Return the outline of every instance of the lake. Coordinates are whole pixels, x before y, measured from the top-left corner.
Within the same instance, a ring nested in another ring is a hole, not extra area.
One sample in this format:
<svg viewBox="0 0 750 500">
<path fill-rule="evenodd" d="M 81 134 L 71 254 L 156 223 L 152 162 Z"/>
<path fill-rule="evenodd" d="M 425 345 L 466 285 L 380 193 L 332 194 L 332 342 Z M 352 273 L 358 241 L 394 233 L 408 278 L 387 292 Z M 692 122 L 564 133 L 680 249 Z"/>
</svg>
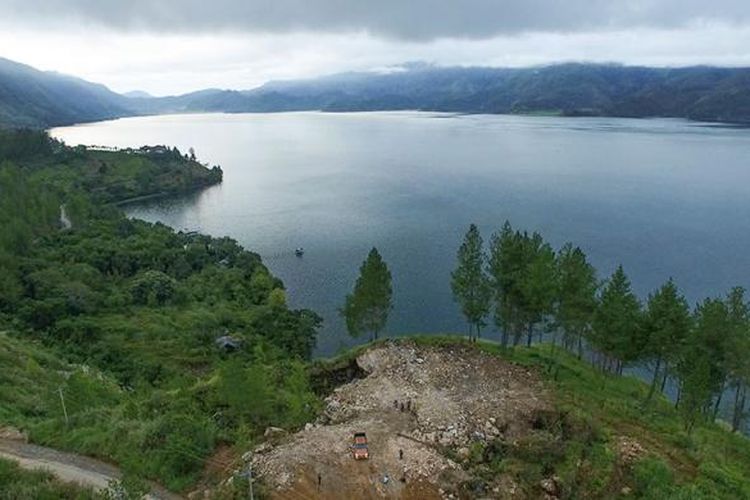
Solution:
<svg viewBox="0 0 750 500">
<path fill-rule="evenodd" d="M 359 265 L 371 247 L 377 246 L 393 273 L 394 305 L 387 328 L 389 335 L 436 332 L 466 332 L 466 326 L 450 293 L 449 278 L 457 249 L 470 222 L 478 224 L 486 241 L 508 218 L 515 227 L 539 232 L 557 248 L 569 240 L 583 248 L 604 279 L 621 262 L 642 298 L 672 276 L 691 302 L 726 292 L 733 285 L 750 286 L 750 130 L 678 120 L 457 115 L 413 112 L 348 113 L 307 113 L 178 115 L 132 118 L 54 129 L 51 134 L 67 143 L 124 147 L 159 144 L 175 145 L 185 152 L 192 146 L 200 160 L 223 166 L 224 184 L 191 195 L 142 203 L 125 208 L 130 216 L 218 236 L 227 235 L 260 254 L 272 272 L 284 280 L 291 306 L 312 308 L 325 318 L 316 354 L 327 355 L 357 342 L 349 337 L 337 311 L 357 277 Z M 293 255 L 296 246 L 306 249 L 302 259 Z M 485 335 L 500 338 L 494 329 Z"/>
</svg>

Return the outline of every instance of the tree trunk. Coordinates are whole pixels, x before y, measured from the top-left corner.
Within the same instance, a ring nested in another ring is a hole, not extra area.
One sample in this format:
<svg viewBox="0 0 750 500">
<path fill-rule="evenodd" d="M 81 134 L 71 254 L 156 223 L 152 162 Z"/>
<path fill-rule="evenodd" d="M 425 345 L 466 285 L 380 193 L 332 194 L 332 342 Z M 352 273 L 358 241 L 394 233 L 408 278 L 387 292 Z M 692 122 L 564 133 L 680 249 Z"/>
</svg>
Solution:
<svg viewBox="0 0 750 500">
<path fill-rule="evenodd" d="M 718 415 L 720 407 L 720 404 L 722 400 L 724 389 L 724 383 L 722 383 L 720 387 L 719 393 L 716 399 L 713 410 L 712 415 L 712 421 L 715 421 Z"/>
<path fill-rule="evenodd" d="M 668 377 L 668 372 L 669 372 L 667 363 L 665 361 L 663 373 L 663 377 L 661 383 L 660 390 L 662 394 L 664 393 L 666 384 Z"/>
<path fill-rule="evenodd" d="M 661 367 L 661 357 L 658 357 L 652 381 L 648 395 L 645 403 L 649 403 L 651 400 L 655 391 L 658 379 L 660 367 Z"/>
<path fill-rule="evenodd" d="M 745 413 L 746 400 L 748 387 L 747 385 L 743 385 L 741 400 L 739 405 L 738 422 L 738 429 L 741 427 L 744 421 Z"/>
<path fill-rule="evenodd" d="M 533 332 L 533 323 L 529 323 L 527 329 L 527 347 L 530 347 L 532 342 Z"/>
<path fill-rule="evenodd" d="M 582 358 L 582 350 L 583 352 L 582 343 L 582 335 L 580 332 L 578 335 L 578 352 L 577 356 L 580 361 Z"/>
<path fill-rule="evenodd" d="M 675 401 L 675 405 L 674 406 L 676 410 L 679 406 L 681 398 L 682 392 L 682 384 L 680 383 L 678 383 L 677 392 L 677 396 Z"/>
<path fill-rule="evenodd" d="M 732 419 L 732 432 L 736 432 L 738 429 L 740 424 L 742 409 L 739 405 L 741 398 L 740 396 L 742 391 L 742 384 L 738 382 L 735 393 L 735 398 Z"/>
</svg>

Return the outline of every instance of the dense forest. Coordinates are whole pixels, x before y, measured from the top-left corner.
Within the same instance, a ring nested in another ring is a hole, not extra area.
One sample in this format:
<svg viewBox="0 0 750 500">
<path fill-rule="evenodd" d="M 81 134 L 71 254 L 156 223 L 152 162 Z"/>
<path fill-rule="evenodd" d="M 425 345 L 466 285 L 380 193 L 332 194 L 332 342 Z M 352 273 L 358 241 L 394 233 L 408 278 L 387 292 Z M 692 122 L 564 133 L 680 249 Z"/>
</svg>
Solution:
<svg viewBox="0 0 750 500">
<path fill-rule="evenodd" d="M 194 482 L 208 459 L 219 444 L 251 442 L 270 425 L 288 426 L 302 423 L 314 415 L 316 401 L 307 381 L 306 364 L 313 348 L 320 318 L 310 311 L 288 309 L 282 283 L 270 274 L 257 254 L 244 250 L 232 239 L 174 232 L 171 228 L 128 219 L 112 203 L 126 197 L 196 188 L 217 174 L 171 149 L 161 161 L 136 152 L 93 152 L 61 145 L 40 132 L 15 132 L 2 136 L 0 179 L 0 365 L 0 421 L 24 429 L 33 441 L 113 461 L 139 477 L 155 478 L 176 491 Z M 61 207 L 65 207 L 67 223 L 61 222 Z"/>
</svg>

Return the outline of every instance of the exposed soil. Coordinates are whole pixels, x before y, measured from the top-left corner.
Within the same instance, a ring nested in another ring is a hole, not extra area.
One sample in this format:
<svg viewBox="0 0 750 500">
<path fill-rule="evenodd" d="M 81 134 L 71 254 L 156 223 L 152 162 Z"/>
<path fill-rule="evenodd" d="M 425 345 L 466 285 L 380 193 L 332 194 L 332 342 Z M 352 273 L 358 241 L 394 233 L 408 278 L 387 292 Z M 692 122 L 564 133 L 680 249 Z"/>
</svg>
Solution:
<svg viewBox="0 0 750 500">
<path fill-rule="evenodd" d="M 528 432 L 533 425 L 535 415 L 551 408 L 548 396 L 536 374 L 468 345 L 424 346 L 405 341 L 382 344 L 365 351 L 357 359 L 357 365 L 367 374 L 339 387 L 325 399 L 326 408 L 316 423 L 307 425 L 304 430 L 282 439 L 275 445 L 266 443 L 253 450 L 252 461 L 254 473 L 267 486 L 272 498 L 295 500 L 306 498 L 336 499 L 345 498 L 369 499 L 384 498 L 425 499 L 462 497 L 461 485 L 470 480 L 470 475 L 461 465 L 461 459 L 466 457 L 472 444 L 499 438 L 512 441 Z M 367 432 L 370 460 L 354 461 L 350 447 L 354 432 Z M 496 484 L 495 497 L 503 496 Z"/>
</svg>

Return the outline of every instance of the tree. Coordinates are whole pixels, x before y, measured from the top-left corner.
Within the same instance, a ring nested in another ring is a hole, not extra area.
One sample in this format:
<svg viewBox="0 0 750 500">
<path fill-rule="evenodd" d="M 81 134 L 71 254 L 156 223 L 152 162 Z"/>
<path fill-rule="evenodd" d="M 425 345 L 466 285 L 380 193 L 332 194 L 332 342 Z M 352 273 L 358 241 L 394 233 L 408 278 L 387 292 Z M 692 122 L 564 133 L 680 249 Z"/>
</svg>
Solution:
<svg viewBox="0 0 750 500">
<path fill-rule="evenodd" d="M 707 299 L 695 309 L 695 327 L 690 343 L 688 353 L 692 356 L 683 367 L 683 378 L 691 383 L 691 366 L 701 366 L 705 372 L 702 378 L 700 387 L 688 387 L 688 390 L 698 391 L 703 400 L 695 402 L 696 406 L 700 402 L 700 411 L 707 414 L 711 410 L 710 405 L 714 402 L 714 413 L 720 402 L 727 376 L 727 340 L 731 327 L 730 314 L 726 303 L 719 299 Z M 685 390 L 685 384 L 683 380 L 683 393 Z"/>
<path fill-rule="evenodd" d="M 500 232 L 492 235 L 487 269 L 489 274 L 495 313 L 494 318 L 496 326 L 502 333 L 502 345 L 507 348 L 510 334 L 520 330 L 522 322 L 520 316 L 519 305 L 520 299 L 517 284 L 520 280 L 520 272 L 518 263 L 520 262 L 522 249 L 510 223 L 506 220 Z"/>
<path fill-rule="evenodd" d="M 596 308 L 596 293 L 598 286 L 595 269 L 587 261 L 586 256 L 582 250 L 567 242 L 558 253 L 557 262 L 557 271 L 558 281 L 556 307 L 556 320 L 564 335 L 564 343 L 569 349 L 573 342 L 577 342 L 579 360 L 582 355 L 582 339 L 590 328 L 592 319 Z"/>
<path fill-rule="evenodd" d="M 527 232 L 513 231 L 510 223 L 506 221 L 500 233 L 495 233 L 492 238 L 487 269 L 490 276 L 495 308 L 495 321 L 502 334 L 502 343 L 506 347 L 512 334 L 514 346 L 518 344 L 524 334 L 530 339 L 535 324 L 541 321 L 546 313 L 550 312 L 554 295 L 554 253 L 538 233 L 534 233 L 531 237 Z"/>
<path fill-rule="evenodd" d="M 470 326 L 470 337 L 474 334 L 471 330 L 473 326 L 477 337 L 480 337 L 481 328 L 486 325 L 484 319 L 490 311 L 491 288 L 487 277 L 484 271 L 485 255 L 483 251 L 483 241 L 476 225 L 471 224 L 457 255 L 458 265 L 451 275 L 451 287 L 455 301 L 459 303 L 460 307 Z"/>
<path fill-rule="evenodd" d="M 699 417 L 708 415 L 715 397 L 721 393 L 726 376 L 725 367 L 725 335 L 730 328 L 729 311 L 726 304 L 721 299 L 707 299 L 697 306 L 694 315 L 694 328 L 682 350 L 677 369 L 681 385 L 681 395 L 679 404 L 685 423 L 686 430 L 690 431 Z"/>
<path fill-rule="evenodd" d="M 520 286 L 523 299 L 523 314 L 527 336 L 527 346 L 531 345 L 535 325 L 543 321 L 552 313 L 556 292 L 556 267 L 555 254 L 549 244 L 545 243 L 539 233 L 534 233 L 530 239 L 524 233 L 525 266 Z"/>
<path fill-rule="evenodd" d="M 348 331 L 351 336 L 357 337 L 365 332 L 369 332 L 371 340 L 376 339 L 385 326 L 389 313 L 392 308 L 392 296 L 391 273 L 375 247 L 373 248 L 360 268 L 360 275 L 357 280 L 352 294 L 347 295 L 344 306 L 341 312 L 346 321 Z"/>
<path fill-rule="evenodd" d="M 745 289 L 741 287 L 734 287 L 729 293 L 726 300 L 729 324 L 725 345 L 726 381 L 729 388 L 733 390 L 734 396 L 732 415 L 732 428 L 736 431 L 743 423 L 747 384 L 750 379 L 750 311 L 745 300 Z M 714 411 L 714 419 L 718 412 L 721 395 L 718 396 Z"/>
<path fill-rule="evenodd" d="M 621 265 L 618 267 L 602 290 L 598 307 L 594 316 L 593 329 L 591 341 L 593 345 L 606 359 L 602 359 L 602 367 L 612 369 L 612 365 L 615 361 L 618 372 L 624 363 L 635 360 L 639 353 L 642 343 L 639 337 L 640 329 L 641 304 L 631 290 L 631 285 Z"/>
<path fill-rule="evenodd" d="M 670 365 L 675 361 L 675 353 L 679 352 L 689 333 L 692 321 L 689 307 L 686 300 L 679 292 L 671 277 L 658 291 L 649 296 L 643 322 L 644 334 L 644 354 L 646 358 L 653 361 L 655 365 L 652 383 L 646 401 L 649 402 L 652 398 L 656 388 L 662 367 L 664 377 L 668 374 Z"/>
</svg>

